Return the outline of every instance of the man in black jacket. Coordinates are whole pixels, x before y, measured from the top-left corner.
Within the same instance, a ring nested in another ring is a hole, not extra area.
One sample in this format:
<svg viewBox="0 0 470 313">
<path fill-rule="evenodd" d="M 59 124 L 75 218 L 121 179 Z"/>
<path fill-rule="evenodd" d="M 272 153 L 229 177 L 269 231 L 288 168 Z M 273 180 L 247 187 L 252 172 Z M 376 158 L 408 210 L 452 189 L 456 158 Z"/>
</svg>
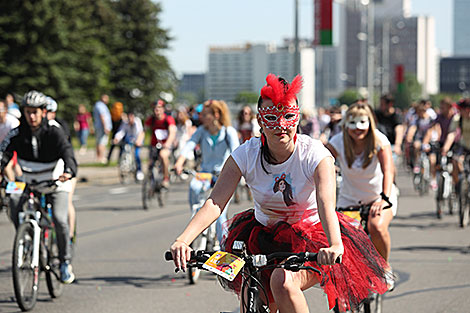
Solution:
<svg viewBox="0 0 470 313">
<path fill-rule="evenodd" d="M 68 219 L 68 197 L 71 187 L 70 179 L 76 175 L 77 165 L 71 144 L 57 122 L 45 119 L 46 95 L 36 91 L 31 91 L 25 94 L 22 103 L 22 120 L 19 127 L 12 129 L 0 146 L 0 154 L 2 154 L 2 168 L 12 157 L 13 151 L 17 151 L 18 161 L 22 168 L 25 182 L 59 179 L 57 190 L 50 194 L 53 206 L 52 215 L 56 230 L 59 252 L 61 279 L 63 283 L 71 283 L 75 278 L 70 264 L 71 258 L 71 250 Z M 21 206 L 19 195 L 11 195 L 11 218 L 16 227 L 18 227 L 18 211 Z"/>
</svg>

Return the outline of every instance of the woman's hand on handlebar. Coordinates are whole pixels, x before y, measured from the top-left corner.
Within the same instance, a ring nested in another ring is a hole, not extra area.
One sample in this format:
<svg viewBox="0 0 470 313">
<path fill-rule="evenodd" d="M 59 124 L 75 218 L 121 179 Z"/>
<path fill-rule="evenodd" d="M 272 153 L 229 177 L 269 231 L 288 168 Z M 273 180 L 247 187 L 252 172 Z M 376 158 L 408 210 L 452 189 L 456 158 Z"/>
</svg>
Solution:
<svg viewBox="0 0 470 313">
<path fill-rule="evenodd" d="M 174 263 L 176 267 L 178 270 L 182 270 L 185 272 L 187 268 L 187 262 L 190 260 L 191 256 L 191 251 L 193 251 L 193 249 L 185 242 L 181 240 L 177 239 L 172 245 L 170 249 L 171 252 L 173 257 Z"/>
<path fill-rule="evenodd" d="M 317 259 L 317 263 L 320 265 L 333 265 L 337 262 L 335 261 L 342 256 L 344 252 L 344 248 L 342 244 L 340 245 L 332 245 L 331 247 L 327 248 L 321 248 L 318 253 Z"/>
<path fill-rule="evenodd" d="M 371 217 L 373 217 L 380 216 L 383 210 L 383 208 L 387 206 L 389 204 L 384 200 L 382 198 L 382 200 L 372 203 L 371 206 L 369 213 Z"/>
</svg>

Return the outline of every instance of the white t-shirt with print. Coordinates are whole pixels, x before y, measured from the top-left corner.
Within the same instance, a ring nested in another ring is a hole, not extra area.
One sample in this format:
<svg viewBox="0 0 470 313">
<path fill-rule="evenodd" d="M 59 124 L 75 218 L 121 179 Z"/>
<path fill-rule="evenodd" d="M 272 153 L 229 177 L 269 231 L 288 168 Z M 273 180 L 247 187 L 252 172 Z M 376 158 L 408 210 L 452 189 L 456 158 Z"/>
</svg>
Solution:
<svg viewBox="0 0 470 313">
<path fill-rule="evenodd" d="M 321 142 L 306 135 L 297 135 L 294 152 L 283 164 L 269 164 L 263 160 L 266 169 L 270 174 L 265 173 L 261 165 L 261 142 L 259 137 L 252 138 L 233 151 L 232 156 L 251 190 L 254 200 L 255 218 L 262 224 L 266 226 L 282 221 L 292 224 L 300 220 L 306 210 L 313 210 L 311 217 L 313 224 L 319 221 L 316 198 L 316 190 L 313 178 L 314 172 L 320 161 L 327 157 L 332 157 L 330 153 Z"/>
<path fill-rule="evenodd" d="M 329 142 L 337 152 L 336 160 L 338 161 L 341 169 L 342 180 L 339 195 L 337 201 L 337 207 L 343 208 L 357 205 L 361 202 L 367 204 L 376 201 L 383 189 L 383 174 L 377 154 L 373 157 L 371 162 L 366 168 L 362 168 L 363 160 L 363 154 L 358 155 L 349 169 L 345 156 L 343 136 L 343 131 L 333 137 Z M 391 144 L 386 136 L 376 129 L 376 138 L 381 142 L 377 144 L 377 150 Z"/>
</svg>

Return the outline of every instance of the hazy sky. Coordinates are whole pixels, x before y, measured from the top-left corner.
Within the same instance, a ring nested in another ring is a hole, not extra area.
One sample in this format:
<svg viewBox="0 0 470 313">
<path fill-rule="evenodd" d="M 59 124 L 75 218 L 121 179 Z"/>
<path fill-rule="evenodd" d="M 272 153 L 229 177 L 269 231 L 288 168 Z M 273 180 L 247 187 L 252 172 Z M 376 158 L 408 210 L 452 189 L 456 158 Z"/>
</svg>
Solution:
<svg viewBox="0 0 470 313">
<path fill-rule="evenodd" d="M 293 37 L 294 29 L 294 1 L 284 0 L 239 0 L 235 1 L 219 0 L 161 0 L 163 11 L 161 15 L 162 21 L 161 26 L 169 30 L 170 34 L 174 39 L 170 44 L 171 48 L 167 55 L 173 68 L 179 76 L 184 73 L 201 73 L 206 71 L 209 46 L 222 45 L 236 45 L 248 42 L 257 43 L 275 42 L 279 44 L 283 38 Z M 436 28 L 436 44 L 439 51 L 450 53 L 452 49 L 452 38 L 453 34 L 452 19 L 453 0 L 412 0 L 412 15 L 427 15 L 434 16 Z M 299 33 L 302 38 L 313 38 L 313 0 L 299 0 L 299 16 L 300 22 Z"/>
</svg>

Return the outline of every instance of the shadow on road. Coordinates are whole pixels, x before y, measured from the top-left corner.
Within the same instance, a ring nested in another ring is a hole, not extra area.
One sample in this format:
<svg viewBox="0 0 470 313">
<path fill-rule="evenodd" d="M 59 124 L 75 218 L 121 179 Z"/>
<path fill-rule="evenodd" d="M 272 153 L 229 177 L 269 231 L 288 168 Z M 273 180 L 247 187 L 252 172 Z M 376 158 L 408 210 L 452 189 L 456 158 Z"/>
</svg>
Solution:
<svg viewBox="0 0 470 313">
<path fill-rule="evenodd" d="M 161 276 L 152 278 L 152 277 L 124 276 L 117 276 L 103 277 L 99 276 L 87 278 L 81 278 L 75 282 L 76 284 L 83 285 L 116 286 L 130 285 L 137 288 L 156 289 L 180 288 L 190 284 L 186 274 L 176 276 L 172 274 L 166 274 Z M 201 275 L 200 280 L 214 280 L 214 275 Z"/>
<path fill-rule="evenodd" d="M 102 211 L 144 211 L 142 206 L 141 205 L 139 206 L 130 206 L 120 207 L 116 206 L 108 207 L 100 207 L 94 206 L 86 207 L 80 207 L 79 211 L 81 212 L 84 211 L 94 211 L 92 212 Z"/>
<path fill-rule="evenodd" d="M 394 246 L 393 251 L 417 251 L 415 252 L 424 251 L 429 251 L 448 252 L 467 254 L 470 254 L 470 246 L 459 247 L 455 246 L 454 247 L 450 246 L 408 246 L 406 247 L 395 247 Z"/>
<path fill-rule="evenodd" d="M 470 289 L 470 284 L 462 284 L 464 285 L 460 285 L 446 286 L 429 288 L 416 290 L 411 291 L 400 294 L 396 294 L 391 296 L 387 295 L 386 299 L 394 299 L 403 297 L 407 297 L 415 294 L 431 292 L 449 290 L 463 289 L 468 288 Z"/>
<path fill-rule="evenodd" d="M 102 233 L 110 232 L 119 229 L 141 225 L 154 222 L 158 220 L 181 215 L 187 215 L 188 213 L 186 209 L 180 209 L 182 210 L 177 210 L 151 217 L 146 217 L 135 221 L 123 223 L 117 225 L 113 225 L 108 227 L 102 227 L 98 229 L 80 233 L 78 236 L 78 239 L 91 236 Z"/>
</svg>

